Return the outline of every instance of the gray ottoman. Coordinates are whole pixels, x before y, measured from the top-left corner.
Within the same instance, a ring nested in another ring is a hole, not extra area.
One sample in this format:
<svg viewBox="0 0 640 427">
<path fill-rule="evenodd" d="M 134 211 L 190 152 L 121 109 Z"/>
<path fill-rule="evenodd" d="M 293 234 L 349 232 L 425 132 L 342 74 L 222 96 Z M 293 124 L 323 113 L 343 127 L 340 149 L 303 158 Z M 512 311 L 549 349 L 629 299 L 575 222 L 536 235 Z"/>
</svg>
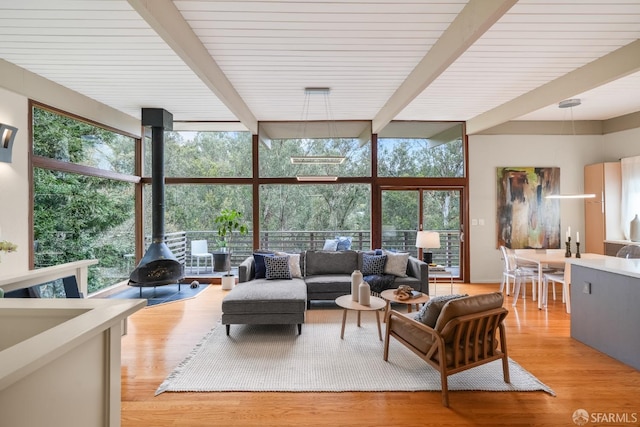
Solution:
<svg viewBox="0 0 640 427">
<path fill-rule="evenodd" d="M 230 324 L 297 324 L 299 335 L 301 331 L 301 327 L 304 322 L 307 296 L 307 288 L 305 283 L 302 279 L 278 280 L 257 279 L 237 284 L 222 300 L 222 324 L 226 325 L 226 332 L 229 336 Z"/>
</svg>

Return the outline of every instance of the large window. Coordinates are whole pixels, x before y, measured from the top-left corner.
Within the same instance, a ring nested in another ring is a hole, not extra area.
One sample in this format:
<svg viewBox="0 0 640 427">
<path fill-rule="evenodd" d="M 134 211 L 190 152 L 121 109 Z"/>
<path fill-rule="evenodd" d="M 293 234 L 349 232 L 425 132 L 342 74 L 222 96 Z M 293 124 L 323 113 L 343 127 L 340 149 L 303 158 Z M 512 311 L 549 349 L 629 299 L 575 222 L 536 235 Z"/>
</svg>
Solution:
<svg viewBox="0 0 640 427">
<path fill-rule="evenodd" d="M 134 162 L 135 146 L 133 138 L 66 116 L 41 108 L 36 107 L 33 110 L 33 155 L 39 156 L 66 162 L 124 174 L 134 174 Z"/>
<path fill-rule="evenodd" d="M 165 177 L 194 177 L 198 178 L 209 177 L 251 177 L 252 173 L 251 165 L 252 143 L 251 133 L 247 132 L 180 131 L 164 133 L 165 153 Z M 145 139 L 145 176 L 151 176 L 151 145 L 149 139 Z"/>
<path fill-rule="evenodd" d="M 314 122 L 312 123 L 261 123 L 262 136 L 259 153 L 260 167 L 259 173 L 262 178 L 279 177 L 371 177 L 371 137 L 369 122 L 348 122 L 344 123 L 324 122 Z"/>
<path fill-rule="evenodd" d="M 89 267 L 88 289 L 91 293 L 128 278 L 128 265 L 132 260 L 135 244 L 134 224 L 135 220 L 134 185 L 135 177 L 125 175 L 133 172 L 135 145 L 135 139 L 81 120 L 59 114 L 43 108 L 33 107 L 33 195 L 34 268 L 38 268 L 86 259 L 100 259 L 100 264 Z M 123 174 L 121 179 L 113 178 L 113 172 Z M 53 166 L 47 159 L 58 160 Z"/>
<path fill-rule="evenodd" d="M 325 240 L 343 236 L 352 238 L 352 249 L 370 249 L 370 186 L 362 184 L 314 184 L 312 185 L 260 185 L 260 242 L 262 247 L 291 250 L 322 249 Z"/>
<path fill-rule="evenodd" d="M 185 237 L 186 262 L 189 263 L 191 240 L 207 240 L 209 252 L 214 252 L 223 248 L 219 239 L 214 219 L 222 209 L 233 209 L 242 213 L 242 219 L 248 226 L 250 233 L 245 236 L 240 236 L 234 233 L 229 246 L 224 247 L 232 253 L 234 265 L 250 254 L 252 250 L 252 189 L 251 185 L 203 184 L 172 184 L 165 187 L 165 207 L 164 224 L 166 233 L 183 233 Z M 147 241 L 151 234 L 152 227 L 151 208 L 151 194 L 150 187 L 146 186 L 144 202 L 145 206 L 144 228 Z"/>
<path fill-rule="evenodd" d="M 404 122 L 392 122 L 380 134 L 378 140 L 378 176 L 385 177 L 464 177 L 464 150 L 462 125 L 458 123 Z"/>
<path fill-rule="evenodd" d="M 461 123 L 392 122 L 375 138 L 371 135 L 371 121 L 261 122 L 257 137 L 245 131 L 189 130 L 178 130 L 164 133 L 165 202 L 163 219 L 166 233 L 179 236 L 182 260 L 189 263 L 190 241 L 206 239 L 212 253 L 220 248 L 214 220 L 223 208 L 241 211 L 250 231 L 247 236 L 235 236 L 230 245 L 234 267 L 256 247 L 287 250 L 321 249 L 328 238 L 351 237 L 353 249 L 367 249 L 381 245 L 386 248 L 415 252 L 415 232 L 421 227 L 438 230 L 453 243 L 442 252 L 443 259 L 455 264 L 461 261 L 459 232 L 462 215 L 459 190 L 466 187 L 463 128 Z M 136 138 L 85 120 L 64 115 L 34 103 L 33 115 L 34 203 L 34 256 L 36 268 L 80 259 L 99 258 L 100 264 L 90 268 L 89 287 L 91 292 L 127 279 L 145 242 L 135 242 L 135 236 L 144 236 L 148 244 L 152 229 L 150 178 L 152 149 L 149 138 L 143 140 L 142 176 L 134 176 Z M 136 185 L 142 185 L 142 212 L 135 212 Z M 259 217 L 253 218 L 255 200 Z M 257 157 L 258 171 L 252 170 Z"/>
</svg>

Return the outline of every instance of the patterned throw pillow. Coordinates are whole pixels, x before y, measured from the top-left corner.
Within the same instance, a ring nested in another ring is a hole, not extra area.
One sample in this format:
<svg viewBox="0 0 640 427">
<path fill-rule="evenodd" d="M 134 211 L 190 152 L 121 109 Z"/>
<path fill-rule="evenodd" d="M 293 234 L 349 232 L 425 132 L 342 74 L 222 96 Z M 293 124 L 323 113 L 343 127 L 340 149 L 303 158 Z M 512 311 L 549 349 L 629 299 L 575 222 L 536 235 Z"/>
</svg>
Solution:
<svg viewBox="0 0 640 427">
<path fill-rule="evenodd" d="M 302 278 L 302 274 L 300 262 L 301 255 L 298 253 L 293 254 L 284 252 L 280 252 L 276 251 L 276 256 L 289 256 L 289 265 L 290 273 L 292 278 Z"/>
<path fill-rule="evenodd" d="M 271 257 L 265 257 L 264 259 L 266 267 L 266 280 L 283 279 L 291 279 L 291 275 L 289 267 L 289 256 L 273 256 Z"/>
<path fill-rule="evenodd" d="M 266 266 L 264 261 L 265 257 L 271 257 L 275 254 L 265 253 L 255 253 L 253 254 L 255 266 L 255 279 L 266 278 Z"/>
<path fill-rule="evenodd" d="M 323 250 L 330 251 L 336 251 L 338 243 L 337 240 L 333 239 L 326 239 L 323 248 Z"/>
<path fill-rule="evenodd" d="M 374 275 L 383 275 L 385 263 L 387 258 L 386 255 L 375 255 L 363 254 L 362 272 L 363 276 Z"/>
<path fill-rule="evenodd" d="M 339 251 L 343 251 L 350 250 L 352 245 L 352 239 L 354 239 L 350 236 L 337 236 L 335 240 L 337 241 L 337 246 L 336 250 Z"/>
<path fill-rule="evenodd" d="M 386 274 L 394 275 L 398 277 L 407 277 L 406 273 L 408 260 L 410 255 L 409 253 L 405 253 L 385 251 L 383 253 L 387 256 L 387 260 L 385 265 L 384 272 Z"/>
<path fill-rule="evenodd" d="M 415 320 L 419 321 L 432 328 L 434 328 L 444 305 L 451 300 L 458 299 L 469 295 L 463 294 L 452 294 L 450 295 L 438 296 L 431 298 L 425 303 L 421 309 L 414 317 Z"/>
</svg>

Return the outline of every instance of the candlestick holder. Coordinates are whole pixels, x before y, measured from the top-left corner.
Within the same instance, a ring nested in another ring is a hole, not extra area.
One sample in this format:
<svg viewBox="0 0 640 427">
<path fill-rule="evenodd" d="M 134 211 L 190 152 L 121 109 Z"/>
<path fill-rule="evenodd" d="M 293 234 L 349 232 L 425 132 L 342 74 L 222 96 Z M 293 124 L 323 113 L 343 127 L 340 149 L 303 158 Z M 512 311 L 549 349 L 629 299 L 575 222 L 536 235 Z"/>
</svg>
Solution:
<svg viewBox="0 0 640 427">
<path fill-rule="evenodd" d="M 581 258 L 580 249 L 580 242 L 576 242 L 576 248 L 577 246 L 576 253 L 576 258 Z"/>
<path fill-rule="evenodd" d="M 571 237 L 567 237 L 566 248 L 565 257 L 570 258 L 572 254 L 571 253 L 571 246 L 570 248 Z"/>
</svg>

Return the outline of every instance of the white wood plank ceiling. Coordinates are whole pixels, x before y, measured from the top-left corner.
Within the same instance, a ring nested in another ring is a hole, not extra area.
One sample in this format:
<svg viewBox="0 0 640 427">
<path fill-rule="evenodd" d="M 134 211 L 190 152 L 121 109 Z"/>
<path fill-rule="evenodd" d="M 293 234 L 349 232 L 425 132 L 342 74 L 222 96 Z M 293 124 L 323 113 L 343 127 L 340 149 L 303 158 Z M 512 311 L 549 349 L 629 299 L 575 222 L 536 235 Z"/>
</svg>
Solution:
<svg viewBox="0 0 640 427">
<path fill-rule="evenodd" d="M 138 118 L 142 107 L 166 108 L 177 121 L 239 121 L 255 133 L 258 121 L 308 120 L 372 120 L 376 132 L 391 120 L 466 120 L 471 133 L 511 120 L 566 120 L 566 111 L 556 107 L 561 99 L 579 97 L 583 105 L 572 110 L 575 120 L 603 120 L 640 111 L 640 0 L 422 0 L 405 1 L 351 0 L 342 1 L 266 0 L 205 1 L 197 0 L 0 0 L 0 58 Z M 331 87 L 328 99 L 311 100 L 304 116 L 305 87 Z"/>
</svg>

